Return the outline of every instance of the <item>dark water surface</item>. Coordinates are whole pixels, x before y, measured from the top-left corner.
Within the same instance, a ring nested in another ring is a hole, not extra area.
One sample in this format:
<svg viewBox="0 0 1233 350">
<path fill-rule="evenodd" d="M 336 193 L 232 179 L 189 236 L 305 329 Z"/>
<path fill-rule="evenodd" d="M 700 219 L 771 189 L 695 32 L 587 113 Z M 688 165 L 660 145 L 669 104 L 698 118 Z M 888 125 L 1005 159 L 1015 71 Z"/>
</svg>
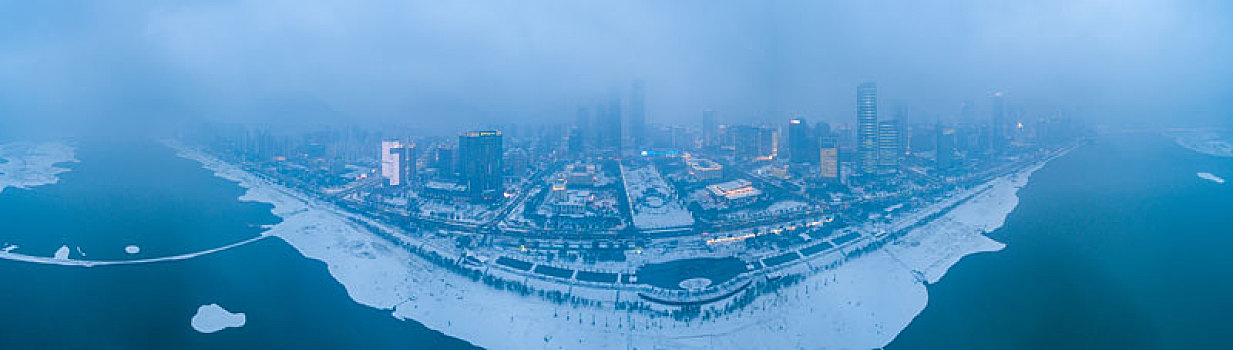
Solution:
<svg viewBox="0 0 1233 350">
<path fill-rule="evenodd" d="M 1154 135 L 1108 136 L 1046 166 L 1019 192 L 1021 203 L 992 238 L 1008 243 L 1004 251 L 974 255 L 961 260 L 938 284 L 929 286 L 929 304 L 889 348 L 911 349 L 926 348 L 977 349 L 1025 348 L 1233 348 L 1229 318 L 1233 313 L 1233 185 L 1200 180 L 1195 173 L 1206 172 L 1233 179 L 1233 159 L 1202 155 L 1177 146 L 1163 138 Z"/>
<path fill-rule="evenodd" d="M 67 267 L 0 260 L 0 349 L 72 348 L 77 349 L 195 349 L 290 348 L 325 349 L 364 348 L 425 349 L 468 348 L 466 343 L 429 330 L 414 321 L 398 321 L 387 311 L 365 307 L 352 301 L 322 263 L 304 258 L 282 240 L 269 239 L 219 253 L 182 261 L 127 266 Z M 193 161 L 177 158 L 171 150 L 153 143 L 80 143 L 73 172 L 62 174 L 61 183 L 27 190 L 7 189 L 0 196 L 0 240 L 21 245 L 17 253 L 51 256 L 60 245 L 80 246 L 89 259 L 132 259 L 122 248 L 129 243 L 142 246 L 141 258 L 203 250 L 259 235 L 260 225 L 279 222 L 267 204 L 238 202 L 243 189 L 231 182 L 217 178 Z M 233 312 L 246 313 L 246 326 L 203 335 L 191 329 L 190 320 L 200 305 L 216 303 Z"/>
</svg>

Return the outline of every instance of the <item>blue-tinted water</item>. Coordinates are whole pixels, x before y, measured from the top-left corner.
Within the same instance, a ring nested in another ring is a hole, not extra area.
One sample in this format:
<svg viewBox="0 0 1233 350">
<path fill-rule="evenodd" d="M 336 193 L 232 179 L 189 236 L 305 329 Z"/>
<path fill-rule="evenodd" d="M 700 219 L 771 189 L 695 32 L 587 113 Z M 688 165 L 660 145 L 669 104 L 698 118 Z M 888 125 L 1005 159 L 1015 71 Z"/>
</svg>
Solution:
<svg viewBox="0 0 1233 350">
<path fill-rule="evenodd" d="M 1154 136 L 1108 137 L 1049 164 L 1020 192 L 1021 204 L 993 236 L 1009 245 L 1003 251 L 967 257 L 931 287 L 927 309 L 890 345 L 894 348 L 1171 348 L 1181 347 L 1230 348 L 1233 342 L 1224 336 L 1227 315 L 1233 314 L 1233 259 L 1228 258 L 1233 241 L 1233 184 L 1218 185 L 1194 176 L 1202 170 L 1233 179 L 1233 161 L 1194 153 Z M 394 348 L 433 349 L 470 347 L 466 343 L 353 302 L 321 263 L 304 258 L 284 242 L 272 239 L 191 260 L 143 265 L 82 268 L 0 261 L 0 349 L 53 348 L 126 349 L 211 348 Z M 0 238 L 22 245 L 18 252 L 48 256 L 60 245 L 81 246 L 91 259 L 130 258 L 121 247 L 138 243 L 144 257 L 199 250 L 258 235 L 257 225 L 277 222 L 266 204 L 237 202 L 242 189 L 157 145 L 81 143 L 74 171 L 62 175 L 61 183 L 27 190 L 9 189 L 0 194 Z M 246 326 L 210 334 L 198 334 L 188 324 L 197 307 L 212 302 L 248 316 Z"/>
<path fill-rule="evenodd" d="M 1020 348 L 1233 348 L 1233 337 L 1228 337 L 1229 317 L 1233 311 L 1233 184 L 1219 184 L 1198 178 L 1196 172 L 1210 172 L 1233 179 L 1233 160 L 1197 154 L 1154 135 L 1105 137 L 1043 167 L 1019 193 L 1021 201 L 1004 226 L 991 235 L 1007 244 L 1006 250 L 966 257 L 937 284 L 929 286 L 929 305 L 889 347 L 906 349 L 933 348 L 972 349 Z"/>
<path fill-rule="evenodd" d="M 397 320 L 387 312 L 353 303 L 341 285 L 332 279 L 323 263 L 305 258 L 280 239 L 268 239 L 234 249 L 189 260 L 141 265 L 80 268 L 0 260 L 0 349 L 64 348 L 99 349 L 347 348 L 443 349 L 471 347 L 466 343 L 432 331 L 415 322 Z M 267 204 L 238 202 L 243 189 L 204 170 L 197 163 L 175 157 L 173 151 L 153 143 L 82 143 L 78 146 L 79 163 L 56 184 L 27 190 L 7 189 L 0 196 L 0 239 L 21 245 L 17 253 L 50 256 L 59 245 L 80 246 L 89 259 L 130 259 L 123 251 L 124 244 L 141 245 L 141 256 L 155 256 L 201 250 L 252 237 L 260 232 L 258 225 L 278 222 Z M 189 323 L 199 305 L 217 303 L 231 311 L 246 313 L 247 325 L 210 334 L 198 334 Z"/>
</svg>

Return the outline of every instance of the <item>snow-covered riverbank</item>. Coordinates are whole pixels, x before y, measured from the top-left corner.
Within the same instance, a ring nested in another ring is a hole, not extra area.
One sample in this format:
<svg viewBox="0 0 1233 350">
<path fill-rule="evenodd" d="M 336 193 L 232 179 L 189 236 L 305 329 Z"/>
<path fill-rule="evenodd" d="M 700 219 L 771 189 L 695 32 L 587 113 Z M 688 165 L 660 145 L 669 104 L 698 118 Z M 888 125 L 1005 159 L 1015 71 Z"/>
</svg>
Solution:
<svg viewBox="0 0 1233 350">
<path fill-rule="evenodd" d="M 58 175 L 71 169 L 57 166 L 58 163 L 77 162 L 74 148 L 66 143 L 56 142 L 36 143 L 18 142 L 0 145 L 0 192 L 9 187 L 18 188 L 25 188 L 53 184 L 59 181 Z"/>
<path fill-rule="evenodd" d="M 364 305 L 392 311 L 393 317 L 413 319 L 441 332 L 484 347 L 504 349 L 565 348 L 871 348 L 887 345 L 926 305 L 928 298 L 924 283 L 937 282 L 961 257 L 978 252 L 1000 250 L 1003 245 L 983 235 L 999 227 L 1018 203 L 1017 192 L 1040 165 L 998 179 L 970 191 L 961 204 L 932 221 L 914 229 L 881 250 L 851 260 L 830 270 L 820 268 L 822 262 L 840 260 L 840 253 L 820 254 L 811 262 L 794 266 L 783 272 L 806 275 L 804 281 L 760 297 L 737 312 L 709 320 L 675 321 L 669 318 L 596 307 L 553 303 L 537 296 L 524 296 L 488 287 L 429 262 L 352 222 L 355 217 L 199 152 L 181 149 L 181 156 L 200 161 L 219 176 L 233 180 L 250 190 L 240 199 L 274 204 L 274 213 L 285 220 L 266 233 L 289 242 L 304 256 L 325 262 L 331 275 L 344 286 L 352 299 Z M 600 295 L 606 294 L 575 285 L 572 293 Z M 526 281 L 542 285 L 548 282 Z"/>
</svg>

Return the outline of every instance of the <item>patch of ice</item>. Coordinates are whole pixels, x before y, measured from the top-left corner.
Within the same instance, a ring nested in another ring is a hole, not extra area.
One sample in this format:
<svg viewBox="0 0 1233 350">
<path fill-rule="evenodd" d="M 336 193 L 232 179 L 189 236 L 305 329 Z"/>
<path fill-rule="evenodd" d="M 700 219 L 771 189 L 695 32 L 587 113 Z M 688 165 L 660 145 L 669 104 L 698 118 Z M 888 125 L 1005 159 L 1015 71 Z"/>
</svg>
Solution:
<svg viewBox="0 0 1233 350">
<path fill-rule="evenodd" d="M 213 333 L 225 329 L 242 327 L 246 322 L 246 315 L 243 313 L 232 313 L 216 304 L 201 305 L 191 320 L 191 325 L 194 330 L 201 333 Z"/>
<path fill-rule="evenodd" d="M 16 143 L 0 144 L 0 157 L 6 161 L 0 163 L 0 193 L 9 187 L 18 188 L 26 188 L 57 183 L 58 175 L 71 169 L 56 166 L 60 163 L 76 162 L 73 148 L 65 143 L 53 142 L 35 144 L 26 142 L 18 142 Z"/>
<path fill-rule="evenodd" d="M 1211 173 L 1205 172 L 1198 172 L 1196 175 L 1200 178 L 1214 182 L 1222 185 L 1225 181 L 1224 179 Z"/>
<path fill-rule="evenodd" d="M 1196 152 L 1219 157 L 1233 157 L 1233 135 L 1212 130 L 1176 130 L 1165 133 L 1170 137 L 1179 145 Z"/>
<path fill-rule="evenodd" d="M 66 260 L 68 259 L 71 252 L 70 248 L 66 246 L 62 246 L 56 251 L 54 255 L 54 259 L 61 260 Z"/>
<path fill-rule="evenodd" d="M 135 245 L 129 245 L 124 248 L 124 249 L 127 254 L 136 254 L 140 253 L 140 247 L 139 247 Z"/>
</svg>

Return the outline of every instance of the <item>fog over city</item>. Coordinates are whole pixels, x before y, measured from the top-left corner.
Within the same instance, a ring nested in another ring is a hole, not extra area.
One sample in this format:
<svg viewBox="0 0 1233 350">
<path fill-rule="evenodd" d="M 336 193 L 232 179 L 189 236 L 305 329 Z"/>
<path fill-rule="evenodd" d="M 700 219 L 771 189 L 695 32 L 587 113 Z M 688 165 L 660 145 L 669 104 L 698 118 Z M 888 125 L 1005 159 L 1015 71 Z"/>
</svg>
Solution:
<svg viewBox="0 0 1233 350">
<path fill-rule="evenodd" d="M 1233 349 L 1227 328 L 1233 297 L 1233 92 L 1233 0 L 667 0 L 183 0 L 0 0 L 0 311 L 0 349 L 1054 349 Z"/>
<path fill-rule="evenodd" d="M 569 122 L 578 106 L 627 95 L 634 80 L 646 82 L 647 122 L 695 125 L 702 110 L 715 109 L 724 122 L 776 121 L 795 115 L 836 123 L 853 123 L 856 84 L 875 80 L 880 87 L 883 107 L 906 104 L 916 120 L 954 120 L 963 101 L 973 101 L 983 117 L 993 91 L 1004 91 L 1009 110 L 1029 115 L 1065 113 L 1101 124 L 1136 126 L 1228 126 L 1233 118 L 1233 5 L 1225 1 L 1105 0 L 1054 0 L 1022 2 L 952 1 L 877 1 L 608 1 L 598 2 L 448 1 L 201 1 L 179 2 L 9 1 L 0 15 L 0 125 L 16 130 L 30 126 L 146 123 L 193 118 L 260 123 L 392 123 L 445 132 L 506 122 Z"/>
</svg>

